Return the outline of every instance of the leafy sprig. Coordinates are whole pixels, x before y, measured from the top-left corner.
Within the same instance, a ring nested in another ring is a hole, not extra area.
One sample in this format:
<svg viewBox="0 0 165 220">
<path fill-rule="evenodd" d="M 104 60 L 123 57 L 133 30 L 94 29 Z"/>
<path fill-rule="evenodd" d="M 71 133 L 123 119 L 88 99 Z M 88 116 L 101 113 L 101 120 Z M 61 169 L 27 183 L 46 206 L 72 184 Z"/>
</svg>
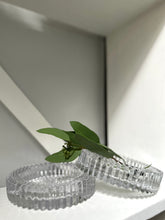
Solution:
<svg viewBox="0 0 165 220">
<path fill-rule="evenodd" d="M 75 160 L 81 153 L 81 149 L 86 149 L 97 154 L 107 158 L 112 158 L 117 160 L 113 157 L 122 158 L 112 150 L 106 146 L 100 143 L 100 140 L 97 134 L 93 131 L 81 123 L 77 121 L 71 121 L 70 124 L 73 129 L 73 131 L 66 131 L 56 128 L 43 128 L 36 131 L 40 133 L 52 135 L 61 139 L 65 141 L 65 143 L 60 151 L 49 156 L 45 158 L 48 161 L 54 163 L 65 162 L 69 162 Z"/>
</svg>

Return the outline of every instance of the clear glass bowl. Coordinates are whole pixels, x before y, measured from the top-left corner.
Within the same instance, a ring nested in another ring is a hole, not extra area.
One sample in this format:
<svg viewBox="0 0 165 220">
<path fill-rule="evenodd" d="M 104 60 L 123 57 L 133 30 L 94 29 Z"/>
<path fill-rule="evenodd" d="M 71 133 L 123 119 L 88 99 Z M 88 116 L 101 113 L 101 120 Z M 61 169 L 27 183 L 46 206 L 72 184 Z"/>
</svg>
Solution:
<svg viewBox="0 0 165 220">
<path fill-rule="evenodd" d="M 59 164 L 51 163 L 45 163 L 41 164 L 33 165 L 23 167 L 12 172 L 6 181 L 7 193 L 9 200 L 16 205 L 32 209 L 39 209 L 43 210 L 46 209 L 50 210 L 53 209 L 66 208 L 64 207 L 75 205 L 89 198 L 94 194 L 95 190 L 95 178 L 84 173 L 72 163 L 57 163 Z"/>
<path fill-rule="evenodd" d="M 104 182 L 118 187 L 123 188 L 130 190 L 139 191 L 147 193 L 156 193 L 158 190 L 163 176 L 163 172 L 151 166 L 147 168 L 147 164 L 131 159 L 127 158 L 123 158 L 125 162 L 124 163 L 122 159 L 116 158 L 116 160 L 110 158 L 106 158 L 99 155 L 91 152 L 87 150 L 82 150 L 82 152 L 77 161 L 76 164 L 84 173 L 91 175 Z"/>
</svg>

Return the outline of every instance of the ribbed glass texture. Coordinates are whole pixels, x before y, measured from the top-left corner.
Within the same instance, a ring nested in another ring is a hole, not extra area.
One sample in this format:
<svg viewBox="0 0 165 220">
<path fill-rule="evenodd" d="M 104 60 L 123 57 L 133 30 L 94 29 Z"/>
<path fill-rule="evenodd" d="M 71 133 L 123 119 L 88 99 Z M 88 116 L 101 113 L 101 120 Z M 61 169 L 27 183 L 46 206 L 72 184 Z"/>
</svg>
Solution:
<svg viewBox="0 0 165 220">
<path fill-rule="evenodd" d="M 116 158 L 116 160 L 110 158 L 106 158 L 99 155 L 91 152 L 87 150 L 82 150 L 82 152 L 76 163 L 77 166 L 85 173 L 93 176 L 97 179 L 109 184 L 122 188 L 124 188 L 130 190 L 139 191 L 149 193 L 156 193 L 158 190 L 163 176 L 163 172 L 151 166 L 147 168 L 147 164 L 131 159 L 127 158 L 123 158 L 125 162 L 124 163 L 122 159 Z"/>
<path fill-rule="evenodd" d="M 39 209 L 43 210 L 48 209 L 48 210 L 69 207 L 77 204 L 89 198 L 94 194 L 95 190 L 95 178 L 86 174 L 83 172 L 73 164 L 69 163 L 60 163 L 56 164 L 52 163 L 45 163 L 43 164 L 33 165 L 24 167 L 13 171 L 6 181 L 8 199 L 16 205 L 33 209 Z"/>
</svg>

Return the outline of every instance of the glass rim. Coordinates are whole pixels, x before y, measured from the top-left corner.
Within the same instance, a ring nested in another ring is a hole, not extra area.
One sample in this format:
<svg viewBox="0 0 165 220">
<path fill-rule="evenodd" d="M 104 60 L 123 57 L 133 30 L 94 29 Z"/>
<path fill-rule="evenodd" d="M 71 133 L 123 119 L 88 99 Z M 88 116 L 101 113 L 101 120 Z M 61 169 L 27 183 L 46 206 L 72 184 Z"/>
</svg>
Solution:
<svg viewBox="0 0 165 220">
<path fill-rule="evenodd" d="M 124 188 L 133 191 L 138 191 L 150 193 L 156 193 L 158 190 L 163 176 L 163 172 L 160 170 L 150 165 L 147 169 L 147 164 L 140 161 L 129 158 L 128 158 L 124 156 L 123 159 L 115 157 L 115 161 L 113 158 L 108 158 L 104 157 L 85 149 L 86 150 L 83 150 L 76 163 L 79 168 L 83 170 L 90 175 L 95 176 L 97 180 L 100 180 L 111 185 L 113 185 L 120 188 Z M 121 164 L 121 160 L 122 162 L 124 158 L 125 163 Z"/>
<path fill-rule="evenodd" d="M 86 174 L 78 168 L 75 164 L 71 163 L 54 163 L 44 162 L 46 163 L 35 164 L 24 166 L 15 170 L 9 174 L 6 180 L 6 189 L 8 198 L 14 205 L 20 206 L 24 208 L 35 209 L 42 209 L 40 210 L 49 209 L 47 210 L 55 209 L 64 208 L 69 206 L 76 205 L 81 202 L 85 201 L 93 195 L 95 191 L 95 178 Z"/>
</svg>

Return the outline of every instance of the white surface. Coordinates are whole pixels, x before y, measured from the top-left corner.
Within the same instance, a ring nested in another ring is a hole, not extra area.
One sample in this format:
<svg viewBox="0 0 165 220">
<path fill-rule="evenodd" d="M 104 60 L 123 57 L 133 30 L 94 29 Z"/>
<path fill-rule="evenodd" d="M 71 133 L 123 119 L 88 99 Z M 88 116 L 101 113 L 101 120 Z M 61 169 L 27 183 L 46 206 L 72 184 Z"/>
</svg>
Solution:
<svg viewBox="0 0 165 220">
<path fill-rule="evenodd" d="M 70 208 L 61 209 L 57 210 L 45 211 L 38 211 L 25 209 L 15 206 L 8 201 L 6 194 L 6 188 L 0 188 L 0 219 L 5 220 L 37 220 L 35 219 L 44 220 L 48 219 L 50 220 L 57 219 L 62 220 L 66 220 L 70 219 L 75 220 L 79 219 L 80 220 L 84 219 L 97 220 L 105 220 L 109 219 L 116 220 L 145 220 L 150 218 L 164 210 L 165 204 L 164 193 L 165 195 L 165 183 L 164 179 L 158 192 L 155 196 L 144 198 L 127 198 L 135 196 L 133 192 L 128 193 L 122 190 L 116 189 L 115 190 L 109 186 L 105 185 L 101 183 L 97 183 L 96 189 L 97 190 L 93 197 L 86 201 Z"/>
<path fill-rule="evenodd" d="M 47 127 L 51 127 L 51 126 L 41 114 L 33 105 L 23 93 L 16 85 L 0 65 L 0 99 L 2 102 L 20 122 L 33 136 L 49 153 L 54 153 L 55 151 L 55 146 L 61 146 L 63 142 L 57 138 L 47 135 L 42 135 L 35 131 L 38 129 Z"/>
<path fill-rule="evenodd" d="M 162 169 L 165 165 L 165 117 L 165 2 L 139 18 L 110 35 L 107 40 L 107 56 L 108 70 L 107 85 L 108 91 L 107 95 L 108 105 L 108 139 L 109 145 L 117 152 L 153 165 Z M 154 198 L 135 201 L 125 200 L 122 205 L 119 201 L 114 203 L 121 209 L 134 212 L 130 220 L 142 220 L 154 216 L 156 211 L 165 210 L 165 202 L 164 181 L 158 195 Z"/>
<path fill-rule="evenodd" d="M 105 35 L 120 26 L 131 20 L 154 5 L 155 3 L 159 3 L 161 0 L 117 0 L 82 0 L 84 1 L 76 0 L 68 0 L 70 1 L 62 0 L 27 0 L 4 0 L 5 2 L 9 2 L 28 9 L 33 10 L 46 16 L 52 19 L 63 23 L 68 24 L 81 29 L 98 34 Z"/>
<path fill-rule="evenodd" d="M 119 30 L 108 37 L 107 57 L 108 67 L 108 77 L 107 81 L 108 87 L 108 134 L 109 144 L 116 151 L 134 158 L 151 163 L 155 166 L 160 168 L 165 166 L 165 134 L 165 52 L 165 2 L 134 21 L 125 27 Z"/>
</svg>

